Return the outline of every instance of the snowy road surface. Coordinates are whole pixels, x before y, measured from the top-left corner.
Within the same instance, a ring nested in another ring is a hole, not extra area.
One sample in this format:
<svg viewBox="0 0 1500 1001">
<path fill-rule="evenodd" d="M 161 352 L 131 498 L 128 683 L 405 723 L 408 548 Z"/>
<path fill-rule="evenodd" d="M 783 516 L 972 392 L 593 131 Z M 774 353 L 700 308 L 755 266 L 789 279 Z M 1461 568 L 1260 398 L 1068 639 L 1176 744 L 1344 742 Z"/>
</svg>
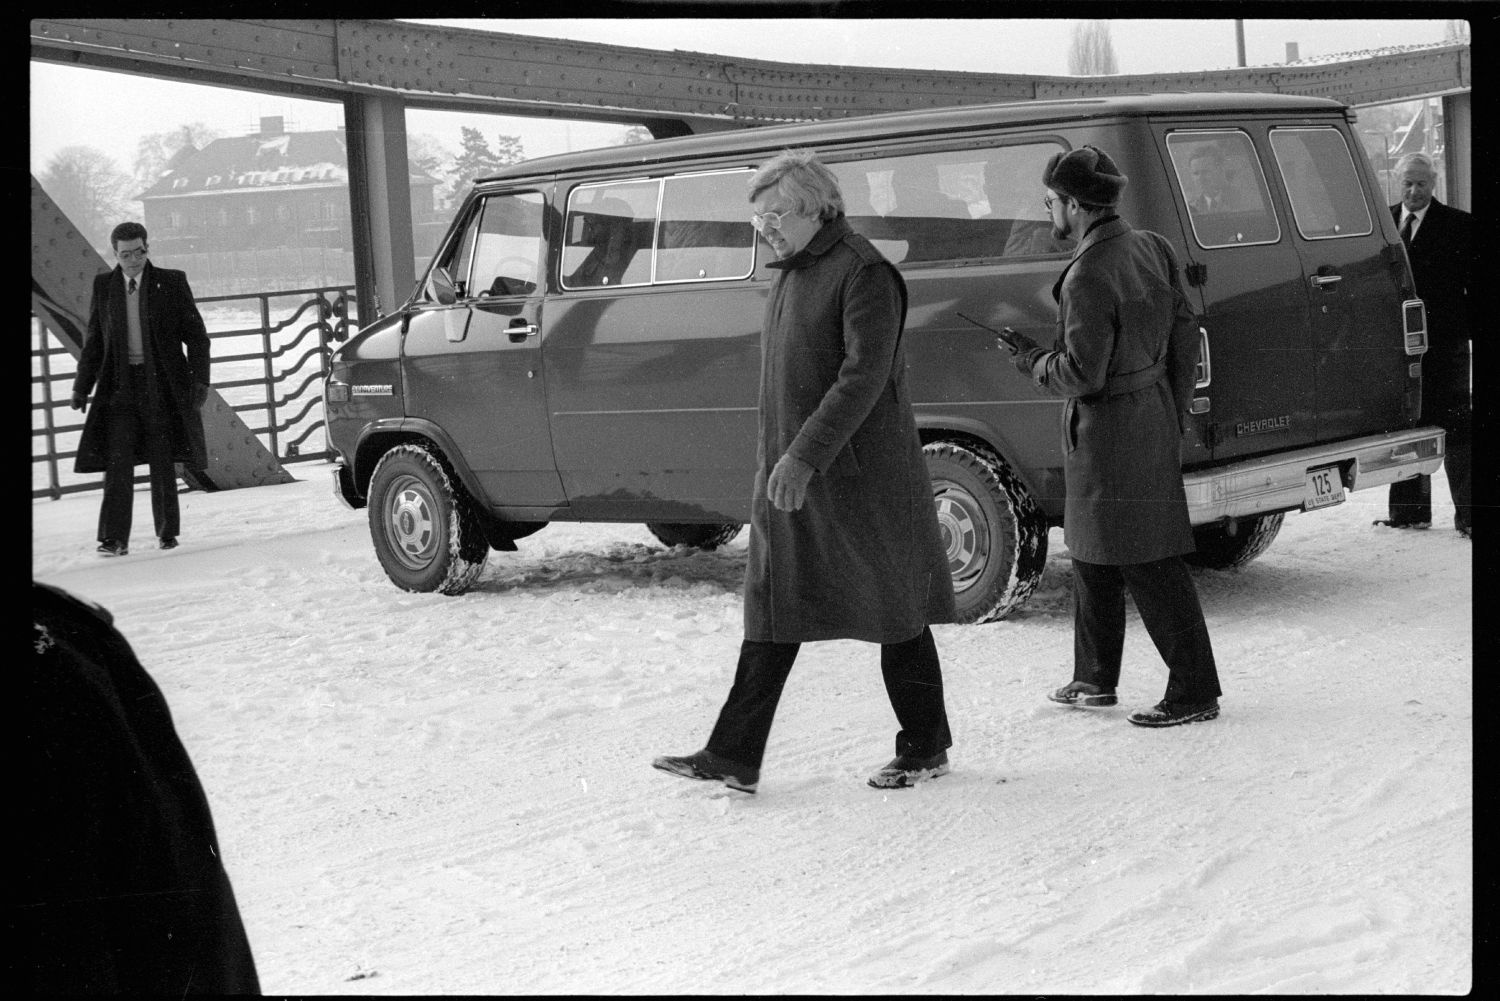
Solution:
<svg viewBox="0 0 1500 1001">
<path fill-rule="evenodd" d="M 1438 522 L 1426 533 L 1375 529 L 1385 489 L 1353 493 L 1341 508 L 1289 518 L 1269 553 L 1240 571 L 1196 573 L 1225 691 L 1220 720 L 1156 732 L 1127 725 L 1125 714 L 1160 699 L 1166 673 L 1132 611 L 1119 709 L 1089 712 L 1052 706 L 1042 695 L 1070 677 L 1070 565 L 1057 529 L 1041 588 L 1021 612 L 998 624 L 936 628 L 954 740 L 952 775 L 909 791 L 873 791 L 863 777 L 890 757 L 894 730 L 873 647 L 847 641 L 804 646 L 772 734 L 758 797 L 670 777 L 648 767 L 652 756 L 701 747 L 731 679 L 738 645 L 745 536 L 715 553 L 664 549 L 640 525 L 553 525 L 490 561 L 474 592 L 457 597 L 401 593 L 378 568 L 363 517 L 335 503 L 324 467 L 297 467 L 295 484 L 183 496 L 182 548 L 160 553 L 150 538 L 149 494 L 138 491 L 132 555 L 109 561 L 92 553 L 98 494 L 33 503 L 33 575 L 105 605 L 163 689 L 210 798 L 222 845 L 267 994 L 366 993 L 1463 993 L 1472 986 L 1472 594 L 1470 545 L 1454 532 L 1445 479 L 1433 479 Z"/>
</svg>

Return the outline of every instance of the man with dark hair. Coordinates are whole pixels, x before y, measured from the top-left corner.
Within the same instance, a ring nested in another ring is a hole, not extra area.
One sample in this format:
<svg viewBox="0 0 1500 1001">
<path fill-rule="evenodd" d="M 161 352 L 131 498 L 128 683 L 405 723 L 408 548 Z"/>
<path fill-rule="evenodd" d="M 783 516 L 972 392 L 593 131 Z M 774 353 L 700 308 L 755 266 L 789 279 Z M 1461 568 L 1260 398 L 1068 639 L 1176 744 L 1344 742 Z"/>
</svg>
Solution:
<svg viewBox="0 0 1500 1001">
<path fill-rule="evenodd" d="M 1401 183 L 1402 201 L 1389 208 L 1406 248 L 1418 296 L 1425 302 L 1430 346 L 1422 359 L 1422 419 L 1447 430 L 1444 465 L 1454 506 L 1454 528 L 1465 538 L 1472 538 L 1471 469 L 1472 412 L 1469 359 L 1473 325 L 1471 313 L 1474 300 L 1469 294 L 1474 270 L 1471 214 L 1439 202 L 1433 195 L 1438 170 L 1430 156 L 1420 152 L 1405 155 L 1396 163 L 1395 172 Z M 1388 517 L 1375 524 L 1398 528 L 1429 528 L 1432 518 L 1430 476 L 1421 475 L 1391 484 Z"/>
<path fill-rule="evenodd" d="M 1042 176 L 1055 233 L 1079 240 L 1074 255 L 1053 288 L 1059 304 L 1058 338 L 1052 351 L 1008 331 L 1005 341 L 1020 372 L 1047 393 L 1064 397 L 1063 444 L 1066 491 L 1064 529 L 1074 568 L 1075 641 L 1073 682 L 1049 694 L 1051 701 L 1078 707 L 1115 706 L 1125 630 L 1125 590 L 1130 591 L 1147 631 L 1170 670 L 1165 696 L 1154 708 L 1130 715 L 1131 724 L 1160 728 L 1217 718 L 1220 690 L 1213 653 L 1194 583 L 1181 556 L 1195 550 L 1180 464 L 1181 439 L 1193 391 L 1200 336 L 1178 279 L 1176 259 L 1168 242 L 1158 234 L 1132 228 L 1115 211 L 1128 180 L 1104 151 L 1087 146 L 1050 158 Z"/>
<path fill-rule="evenodd" d="M 147 230 L 138 223 L 124 222 L 110 234 L 118 266 L 95 278 L 87 335 L 78 364 L 71 400 L 72 409 L 84 411 L 95 392 L 78 446 L 75 472 L 105 474 L 98 530 L 98 552 L 106 556 L 126 556 L 132 520 L 135 465 L 149 463 L 155 533 L 163 550 L 177 547 L 180 524 L 174 461 L 199 470 L 207 464 L 199 412 L 208 395 L 211 344 L 184 272 L 155 267 L 148 260 Z"/>
</svg>

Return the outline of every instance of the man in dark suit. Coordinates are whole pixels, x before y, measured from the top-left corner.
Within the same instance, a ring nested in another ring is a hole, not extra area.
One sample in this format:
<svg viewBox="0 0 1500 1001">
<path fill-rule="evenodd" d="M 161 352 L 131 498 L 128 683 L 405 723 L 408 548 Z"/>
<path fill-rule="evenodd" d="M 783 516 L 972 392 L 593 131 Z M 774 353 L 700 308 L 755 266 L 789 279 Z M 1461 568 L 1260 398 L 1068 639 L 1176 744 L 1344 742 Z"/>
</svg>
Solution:
<svg viewBox="0 0 1500 1001">
<path fill-rule="evenodd" d="M 180 524 L 174 461 L 198 470 L 207 464 L 199 410 L 207 398 L 210 369 L 210 341 L 184 272 L 155 267 L 148 260 L 147 230 L 138 223 L 126 222 L 114 228 L 110 239 L 119 265 L 95 278 L 88 329 L 72 391 L 71 406 L 85 411 L 90 391 L 96 391 L 78 446 L 75 472 L 106 474 L 98 528 L 99 552 L 106 556 L 126 555 L 132 520 L 135 465 L 149 463 L 155 531 L 162 549 L 176 548 Z"/>
<path fill-rule="evenodd" d="M 1440 203 L 1432 194 L 1437 174 L 1432 158 L 1423 152 L 1404 155 L 1394 167 L 1402 188 L 1402 203 L 1389 207 L 1403 237 L 1418 294 L 1426 306 L 1429 348 L 1422 360 L 1422 419 L 1447 430 L 1445 467 L 1455 509 L 1454 526 L 1465 538 L 1471 537 L 1471 439 L 1472 417 L 1469 358 L 1472 335 L 1472 221 L 1469 213 Z M 1430 477 L 1425 475 L 1392 484 L 1389 499 L 1389 517 L 1375 524 L 1399 528 L 1428 528 L 1431 522 Z"/>
</svg>

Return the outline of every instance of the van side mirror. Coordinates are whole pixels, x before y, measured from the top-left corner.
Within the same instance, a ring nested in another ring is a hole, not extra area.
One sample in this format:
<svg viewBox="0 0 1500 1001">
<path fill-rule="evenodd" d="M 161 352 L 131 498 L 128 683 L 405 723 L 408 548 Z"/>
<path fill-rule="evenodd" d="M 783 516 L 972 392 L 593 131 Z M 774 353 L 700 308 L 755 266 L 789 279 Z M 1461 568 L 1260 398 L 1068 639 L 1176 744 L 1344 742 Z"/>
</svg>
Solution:
<svg viewBox="0 0 1500 1001">
<path fill-rule="evenodd" d="M 429 297 L 441 305 L 448 306 L 457 302 L 457 296 L 454 284 L 446 269 L 439 267 L 433 269 L 427 281 L 427 286 L 426 290 Z"/>
</svg>

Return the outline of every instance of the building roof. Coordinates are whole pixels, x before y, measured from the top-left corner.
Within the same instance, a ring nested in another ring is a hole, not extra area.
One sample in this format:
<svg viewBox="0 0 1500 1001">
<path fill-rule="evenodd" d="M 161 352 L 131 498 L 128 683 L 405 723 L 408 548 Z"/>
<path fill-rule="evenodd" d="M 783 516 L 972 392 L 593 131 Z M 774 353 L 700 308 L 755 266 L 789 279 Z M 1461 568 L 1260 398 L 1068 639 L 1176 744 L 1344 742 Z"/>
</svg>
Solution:
<svg viewBox="0 0 1500 1001">
<path fill-rule="evenodd" d="M 346 137 L 343 129 L 292 133 L 264 123 L 261 131 L 251 135 L 216 139 L 200 150 L 175 158 L 171 166 L 139 196 L 141 200 L 243 190 L 284 190 L 317 187 L 344 186 L 348 184 Z M 439 181 L 420 171 L 411 171 L 412 184 L 435 184 Z"/>
</svg>

